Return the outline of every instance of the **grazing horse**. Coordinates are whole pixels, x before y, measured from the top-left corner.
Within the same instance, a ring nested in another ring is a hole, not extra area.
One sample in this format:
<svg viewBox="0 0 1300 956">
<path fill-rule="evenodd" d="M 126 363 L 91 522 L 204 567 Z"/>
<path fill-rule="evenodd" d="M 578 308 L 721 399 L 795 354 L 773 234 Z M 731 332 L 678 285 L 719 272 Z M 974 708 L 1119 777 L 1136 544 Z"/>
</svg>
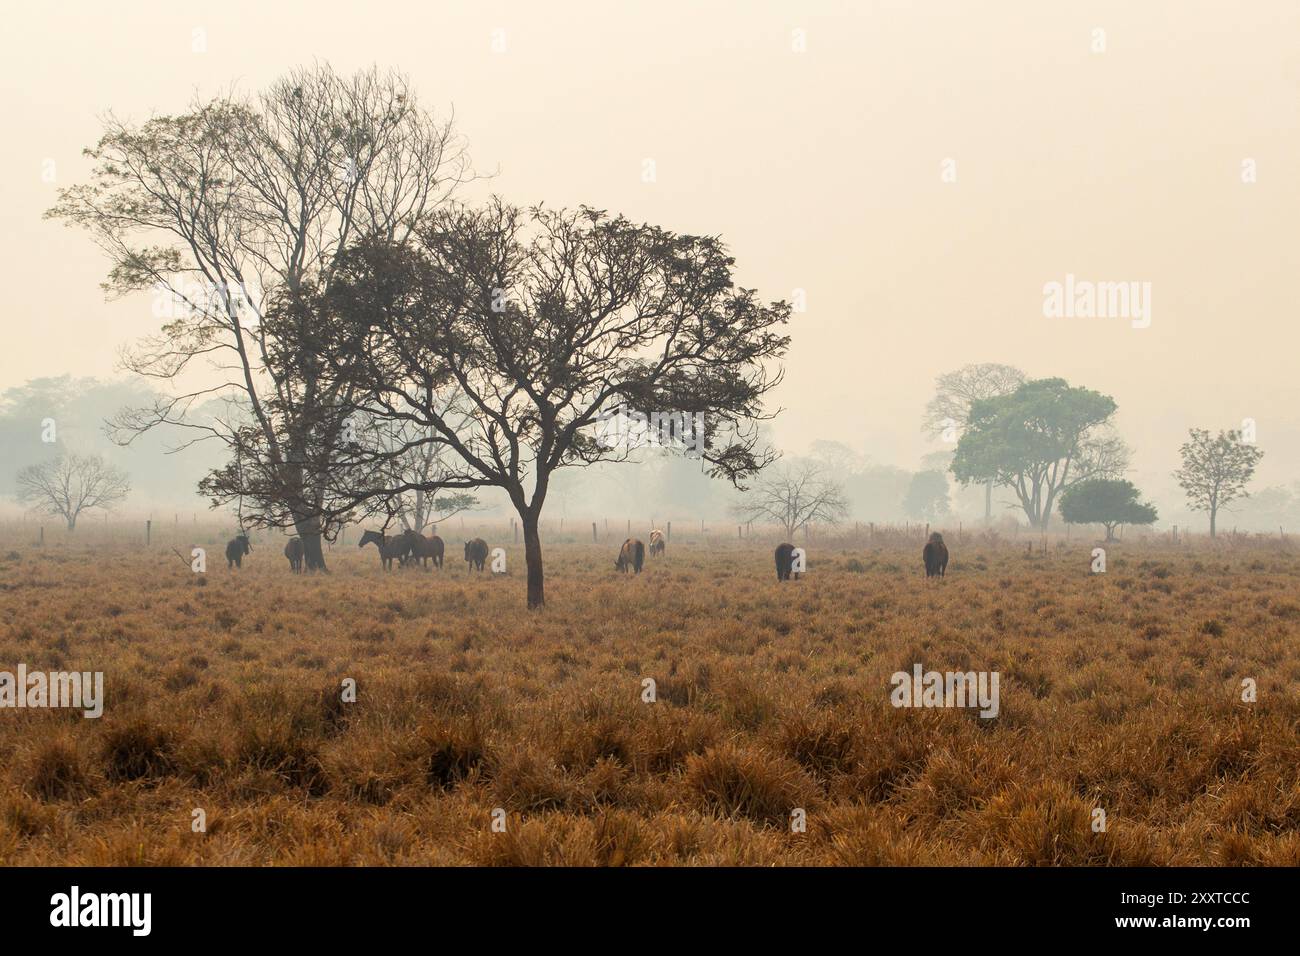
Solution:
<svg viewBox="0 0 1300 956">
<path fill-rule="evenodd" d="M 948 551 L 940 533 L 934 531 L 931 535 L 923 550 L 923 558 L 927 578 L 934 577 L 944 577 L 949 557 Z"/>
<path fill-rule="evenodd" d="M 292 573 L 301 573 L 303 569 L 304 548 L 302 540 L 297 537 L 293 537 L 286 543 L 283 554 L 289 561 Z"/>
<path fill-rule="evenodd" d="M 789 580 L 792 572 L 794 545 L 784 542 L 775 549 L 775 560 L 778 582 Z"/>
<path fill-rule="evenodd" d="M 645 555 L 645 546 L 639 539 L 627 538 L 623 544 L 615 564 L 616 570 L 625 573 L 631 568 L 638 574 L 642 571 Z"/>
<path fill-rule="evenodd" d="M 661 555 L 665 552 L 666 543 L 665 536 L 661 530 L 656 529 L 650 532 L 649 551 L 651 556 Z"/>
<path fill-rule="evenodd" d="M 484 565 L 489 553 L 489 548 L 486 542 L 480 537 L 464 543 L 464 550 L 465 560 L 470 567 L 480 571 L 484 570 Z"/>
<path fill-rule="evenodd" d="M 237 536 L 229 541 L 224 552 L 228 562 L 228 569 L 235 567 L 242 567 L 242 557 L 251 552 L 251 545 L 246 532 L 240 532 Z"/>
<path fill-rule="evenodd" d="M 371 542 L 375 543 L 380 555 L 382 565 L 385 570 L 391 570 L 393 560 L 397 559 L 400 566 L 405 566 L 407 557 L 411 549 L 411 542 L 403 535 L 390 538 L 378 531 L 366 530 L 362 536 L 358 546 L 360 548 Z"/>
<path fill-rule="evenodd" d="M 427 537 L 415 530 L 408 530 L 403 534 L 410 544 L 410 558 L 408 563 L 418 560 L 423 567 L 427 567 L 428 560 L 432 559 L 434 567 L 439 569 L 443 567 L 445 548 L 443 540 L 437 534 Z"/>
</svg>

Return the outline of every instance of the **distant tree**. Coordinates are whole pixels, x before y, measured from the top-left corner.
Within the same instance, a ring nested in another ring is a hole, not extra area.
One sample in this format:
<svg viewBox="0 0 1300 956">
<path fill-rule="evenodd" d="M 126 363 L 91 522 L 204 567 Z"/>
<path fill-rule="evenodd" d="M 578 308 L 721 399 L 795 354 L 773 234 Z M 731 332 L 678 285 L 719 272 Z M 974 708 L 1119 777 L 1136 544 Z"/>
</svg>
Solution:
<svg viewBox="0 0 1300 956">
<path fill-rule="evenodd" d="M 949 487 L 947 478 L 943 472 L 932 470 L 926 470 L 915 473 L 909 484 L 908 491 L 903 503 L 903 509 L 909 517 L 919 520 L 931 520 L 947 514 L 949 510 Z"/>
<path fill-rule="evenodd" d="M 1248 496 L 1245 487 L 1252 477 L 1256 466 L 1263 456 L 1263 451 L 1254 445 L 1243 441 L 1237 430 L 1221 431 L 1213 438 L 1206 429 L 1189 429 L 1190 440 L 1179 448 L 1183 466 L 1173 474 L 1186 494 L 1192 510 L 1209 511 L 1211 538 L 1215 537 L 1218 511 L 1234 500 Z"/>
<path fill-rule="evenodd" d="M 128 495 L 130 488 L 129 477 L 99 456 L 66 453 L 47 462 L 25 467 L 17 475 L 18 499 L 39 512 L 63 517 L 69 531 L 75 530 L 77 519 L 81 514 L 94 509 L 110 510 Z"/>
<path fill-rule="evenodd" d="M 1071 485 L 1090 478 L 1121 476 L 1129 461 L 1126 444 L 1107 429 L 1117 406 L 1112 398 L 1087 389 L 1070 387 L 1062 378 L 1028 381 L 1008 395 L 973 401 L 967 428 L 959 440 L 952 466 L 953 473 L 962 484 L 991 482 L 1013 489 L 1029 522 L 1037 528 L 1047 528 L 1059 495 Z"/>
<path fill-rule="evenodd" d="M 827 466 L 832 473 L 840 475 L 847 475 L 861 470 L 865 464 L 864 457 L 845 443 L 833 440 L 818 439 L 810 443 L 808 457 Z"/>
<path fill-rule="evenodd" d="M 1025 374 L 1015 367 L 996 363 L 977 363 L 940 375 L 935 382 L 935 394 L 927 404 L 923 417 L 923 429 L 933 437 L 955 443 L 965 431 L 969 422 L 971 406 L 973 402 L 1011 393 L 1025 381 Z M 985 523 L 991 522 L 993 480 L 985 481 Z"/>
<path fill-rule="evenodd" d="M 1113 540 L 1115 527 L 1122 524 L 1143 525 L 1155 523 L 1158 516 L 1155 507 L 1140 500 L 1140 492 L 1131 482 L 1121 479 L 1089 479 L 1073 485 L 1062 494 L 1059 507 L 1063 520 L 1071 524 L 1102 524 L 1106 529 L 1106 541 Z"/>
<path fill-rule="evenodd" d="M 742 501 L 732 507 L 733 513 L 745 521 L 763 521 L 781 524 L 788 540 L 796 531 L 809 525 L 819 523 L 835 524 L 847 515 L 849 508 L 840 485 L 829 479 L 824 465 L 809 460 L 797 463 L 779 465 L 765 473 L 746 494 Z"/>
</svg>

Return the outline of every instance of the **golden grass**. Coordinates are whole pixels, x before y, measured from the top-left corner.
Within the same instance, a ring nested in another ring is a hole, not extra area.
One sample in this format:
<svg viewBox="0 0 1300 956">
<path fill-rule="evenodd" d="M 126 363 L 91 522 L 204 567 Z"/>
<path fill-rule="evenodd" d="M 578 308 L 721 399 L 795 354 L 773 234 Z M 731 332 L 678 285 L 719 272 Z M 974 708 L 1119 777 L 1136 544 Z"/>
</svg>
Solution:
<svg viewBox="0 0 1300 956">
<path fill-rule="evenodd" d="M 1088 573 L 1088 546 L 1078 541 L 1043 554 L 966 535 L 943 583 L 923 580 L 918 543 L 812 546 L 807 577 L 777 586 L 769 545 L 674 540 L 639 578 L 613 572 L 614 544 L 549 544 L 546 611 L 524 610 L 521 548 L 509 546 L 510 576 L 469 575 L 452 538 L 445 571 L 381 571 L 374 553 L 336 547 L 330 575 L 293 577 L 270 539 L 233 574 L 213 559 L 203 587 L 167 548 L 120 547 L 94 553 L 76 544 L 39 550 L 15 539 L 0 544 L 0 667 L 105 671 L 106 713 L 97 721 L 66 711 L 0 710 L 0 864 L 567 864 L 914 865 L 947 864 L 1300 864 L 1300 560 L 1283 542 L 1225 549 L 1112 545 L 1106 575 Z M 1001 715 L 989 721 L 968 711 L 892 709 L 888 677 L 917 663 L 939 670 L 1000 671 Z M 1244 677 L 1258 681 L 1258 702 L 1239 700 Z M 343 679 L 357 680 L 357 703 L 340 702 Z M 657 681 L 658 702 L 642 703 L 643 678 Z M 793 809 L 806 810 L 807 832 L 790 832 Z M 1107 831 L 1092 832 L 1093 808 L 1106 810 Z M 496 807 L 507 810 L 504 834 L 490 826 Z M 206 833 L 192 831 L 194 809 L 206 812 Z"/>
</svg>

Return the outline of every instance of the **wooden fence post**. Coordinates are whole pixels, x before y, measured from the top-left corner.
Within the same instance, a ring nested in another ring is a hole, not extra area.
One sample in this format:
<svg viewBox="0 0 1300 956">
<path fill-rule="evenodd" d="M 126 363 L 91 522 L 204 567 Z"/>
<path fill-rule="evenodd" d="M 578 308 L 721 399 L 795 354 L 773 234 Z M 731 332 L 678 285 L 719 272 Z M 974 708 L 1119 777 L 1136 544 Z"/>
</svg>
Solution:
<svg viewBox="0 0 1300 956">
<path fill-rule="evenodd" d="M 150 518 L 146 523 L 146 546 L 149 546 L 151 539 L 151 528 L 152 522 Z"/>
<path fill-rule="evenodd" d="M 666 540 L 670 540 L 671 536 L 671 521 L 667 521 L 666 530 L 665 536 Z"/>
<path fill-rule="evenodd" d="M 594 520 L 592 523 L 593 543 L 598 542 L 597 528 L 597 524 Z"/>
</svg>

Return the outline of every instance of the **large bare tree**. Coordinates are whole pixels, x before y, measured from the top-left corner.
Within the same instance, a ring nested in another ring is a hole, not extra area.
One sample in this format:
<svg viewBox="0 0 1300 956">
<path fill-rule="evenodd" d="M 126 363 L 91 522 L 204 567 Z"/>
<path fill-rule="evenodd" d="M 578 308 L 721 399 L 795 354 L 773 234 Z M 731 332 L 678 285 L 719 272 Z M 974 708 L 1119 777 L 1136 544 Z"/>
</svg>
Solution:
<svg viewBox="0 0 1300 956">
<path fill-rule="evenodd" d="M 552 475 L 558 468 L 624 460 L 646 442 L 664 444 L 667 451 L 699 455 L 708 473 L 739 482 L 775 458 L 771 449 L 758 447 L 757 422 L 767 416 L 760 401 L 781 377 L 769 364 L 784 354 L 789 339 L 779 331 L 791 312 L 786 302 L 767 304 L 732 281 L 733 258 L 716 238 L 676 234 L 585 207 L 575 211 L 523 209 L 495 200 L 482 207 L 441 209 L 404 245 L 375 243 L 359 247 L 333 297 L 339 321 L 337 374 L 351 377 L 350 393 L 364 414 L 429 429 L 446 452 L 448 472 L 437 482 L 441 489 L 499 487 L 519 514 L 525 544 L 528 607 L 544 604 L 544 575 L 539 523 Z M 457 388 L 472 412 L 467 428 L 443 413 L 440 395 L 445 388 Z M 354 368 L 350 351 L 363 336 L 365 369 Z M 389 495 L 402 487 L 369 491 Z"/>
<path fill-rule="evenodd" d="M 805 461 L 779 465 L 763 475 L 746 494 L 743 500 L 733 507 L 733 512 L 744 520 L 776 523 L 782 526 L 787 538 L 792 538 L 798 530 L 818 523 L 835 524 L 849 513 L 849 505 L 839 485 L 829 478 L 824 467 L 817 462 Z"/>
<path fill-rule="evenodd" d="M 103 137 L 87 154 L 97 163 L 88 182 L 62 191 L 49 215 L 87 228 L 113 264 L 104 288 L 113 295 L 152 289 L 164 304 L 162 331 L 125 353 L 124 365 L 143 375 L 173 383 L 180 394 L 118 416 L 115 437 L 123 442 L 162 424 L 191 430 L 189 440 L 214 439 L 229 446 L 229 462 L 201 485 L 217 505 L 237 501 L 243 524 L 294 528 L 302 538 L 308 568 L 325 569 L 320 539 L 333 535 L 347 515 L 347 501 L 334 501 L 332 474 L 350 406 L 344 376 L 329 375 L 313 351 L 324 332 L 299 291 L 306 283 L 327 291 L 340 253 L 356 241 L 377 237 L 398 242 L 471 174 L 463 147 L 450 122 L 421 109 L 404 76 L 372 69 L 343 77 L 326 65 L 292 72 L 255 97 L 228 95 L 194 103 L 188 112 L 132 124 L 109 117 Z M 216 395 L 229 397 L 230 415 L 199 422 L 186 415 L 196 402 Z M 289 299 L 295 304 L 270 322 L 270 303 Z"/>
<path fill-rule="evenodd" d="M 927 404 L 923 416 L 923 431 L 954 445 L 968 427 L 972 402 L 1010 394 L 1025 381 L 1025 374 L 1015 367 L 997 363 L 976 363 L 938 376 L 935 383 L 935 394 Z M 985 481 L 985 523 L 991 522 L 993 481 Z"/>
<path fill-rule="evenodd" d="M 18 500 L 37 511 L 61 517 L 66 521 L 67 529 L 73 532 L 80 514 L 95 509 L 110 510 L 127 497 L 131 488 L 127 475 L 98 455 L 81 455 L 74 453 L 66 453 L 43 463 L 28 466 L 19 471 L 16 479 Z"/>
</svg>

